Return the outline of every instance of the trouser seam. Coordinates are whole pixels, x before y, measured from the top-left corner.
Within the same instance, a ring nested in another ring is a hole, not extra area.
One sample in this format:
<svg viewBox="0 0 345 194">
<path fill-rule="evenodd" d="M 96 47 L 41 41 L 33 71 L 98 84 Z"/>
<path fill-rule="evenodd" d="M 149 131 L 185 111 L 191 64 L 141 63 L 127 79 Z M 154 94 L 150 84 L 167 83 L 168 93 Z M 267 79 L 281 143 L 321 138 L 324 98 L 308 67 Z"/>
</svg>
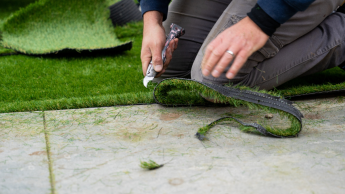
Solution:
<svg viewBox="0 0 345 194">
<path fill-rule="evenodd" d="M 336 41 L 334 45 L 333 46 L 329 46 L 330 48 L 326 50 L 322 51 L 322 48 L 321 50 L 322 52 L 321 53 L 317 55 L 313 55 L 312 57 L 305 60 L 300 63 L 297 64 L 293 66 L 281 73 L 280 73 L 277 75 L 269 79 L 265 80 L 264 81 L 254 85 L 257 85 L 262 84 L 276 78 L 277 76 L 281 75 L 286 72 L 297 66 L 307 62 L 318 57 L 319 56 L 329 51 L 338 46 L 342 43 L 345 42 L 345 40 L 341 40 L 343 41 Z M 318 53 L 317 51 L 316 53 Z"/>
</svg>

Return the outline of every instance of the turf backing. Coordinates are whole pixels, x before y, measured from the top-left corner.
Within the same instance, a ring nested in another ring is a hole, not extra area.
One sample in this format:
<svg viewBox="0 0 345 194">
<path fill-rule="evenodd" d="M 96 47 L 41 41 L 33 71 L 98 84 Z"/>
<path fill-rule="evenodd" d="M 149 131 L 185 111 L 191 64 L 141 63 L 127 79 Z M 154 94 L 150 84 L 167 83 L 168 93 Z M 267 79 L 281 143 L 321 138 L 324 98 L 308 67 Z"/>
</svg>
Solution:
<svg viewBox="0 0 345 194">
<path fill-rule="evenodd" d="M 2 29 L 3 33 L 3 38 L 2 45 L 7 48 L 10 48 L 23 53 L 32 54 L 39 54 L 54 53 L 64 49 L 87 50 L 111 48 L 124 44 L 118 40 L 113 32 L 113 28 L 109 17 L 108 0 L 80 0 L 76 1 L 60 0 L 40 0 L 14 13 L 8 20 L 4 22 Z"/>
</svg>

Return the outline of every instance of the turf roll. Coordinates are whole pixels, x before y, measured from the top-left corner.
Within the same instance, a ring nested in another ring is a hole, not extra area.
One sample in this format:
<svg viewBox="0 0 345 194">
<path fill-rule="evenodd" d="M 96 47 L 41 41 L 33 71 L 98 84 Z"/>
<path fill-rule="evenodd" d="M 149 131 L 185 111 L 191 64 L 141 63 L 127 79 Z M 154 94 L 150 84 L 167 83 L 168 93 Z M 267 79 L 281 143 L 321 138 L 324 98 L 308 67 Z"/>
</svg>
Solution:
<svg viewBox="0 0 345 194">
<path fill-rule="evenodd" d="M 86 52 L 91 54 L 105 51 L 112 52 L 122 51 L 131 49 L 131 42 L 122 42 L 117 39 L 113 27 L 109 18 L 110 13 L 107 0 L 100 0 L 96 1 L 90 0 L 80 0 L 76 1 L 60 0 L 40 0 L 16 12 L 4 22 L 2 29 L 3 35 L 2 46 L 26 54 L 39 54 L 75 52 Z"/>
<path fill-rule="evenodd" d="M 242 125 L 240 129 L 247 132 L 251 132 L 273 137 L 296 137 L 302 128 L 302 120 L 303 116 L 301 112 L 293 106 L 291 102 L 282 98 L 280 95 L 273 92 L 261 91 L 246 87 L 232 87 L 210 84 L 187 79 L 177 78 L 175 79 L 166 79 L 157 84 L 154 90 L 154 97 L 156 102 L 162 105 L 169 106 L 179 106 L 202 105 L 206 105 L 208 102 L 203 98 L 212 99 L 218 103 L 225 104 L 229 106 L 246 106 L 250 109 L 258 110 L 279 115 L 283 119 L 289 120 L 290 124 L 288 127 L 279 127 L 273 125 L 273 123 L 262 122 L 252 123 L 245 123 L 234 117 L 225 117 L 217 120 L 206 126 L 199 129 L 196 135 L 199 140 L 204 140 L 207 132 L 214 126 L 225 121 L 236 121 Z"/>
<path fill-rule="evenodd" d="M 122 0 L 114 4 L 109 7 L 110 11 L 110 19 L 111 19 L 114 26 L 120 25 L 120 26 L 124 25 L 129 22 L 132 22 L 141 21 L 142 19 L 141 13 L 136 5 L 133 0 Z"/>
</svg>

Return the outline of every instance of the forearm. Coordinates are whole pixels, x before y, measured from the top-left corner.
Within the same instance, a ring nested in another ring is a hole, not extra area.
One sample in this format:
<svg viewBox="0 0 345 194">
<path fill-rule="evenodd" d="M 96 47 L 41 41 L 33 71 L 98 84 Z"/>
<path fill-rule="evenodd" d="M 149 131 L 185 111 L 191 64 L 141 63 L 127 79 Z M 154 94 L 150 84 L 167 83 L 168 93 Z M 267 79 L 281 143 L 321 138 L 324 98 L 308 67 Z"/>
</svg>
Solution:
<svg viewBox="0 0 345 194">
<path fill-rule="evenodd" d="M 144 26 L 145 29 L 145 25 L 149 25 L 156 24 L 162 25 L 163 19 L 163 14 L 161 12 L 155 11 L 150 11 L 146 12 L 143 16 Z"/>
<path fill-rule="evenodd" d="M 143 16 L 144 25 L 143 29 L 143 33 L 144 37 L 150 36 L 150 32 L 151 33 L 156 30 L 161 30 L 156 28 L 159 28 L 164 29 L 162 25 L 163 19 L 163 14 L 157 11 L 147 11 Z"/>
</svg>

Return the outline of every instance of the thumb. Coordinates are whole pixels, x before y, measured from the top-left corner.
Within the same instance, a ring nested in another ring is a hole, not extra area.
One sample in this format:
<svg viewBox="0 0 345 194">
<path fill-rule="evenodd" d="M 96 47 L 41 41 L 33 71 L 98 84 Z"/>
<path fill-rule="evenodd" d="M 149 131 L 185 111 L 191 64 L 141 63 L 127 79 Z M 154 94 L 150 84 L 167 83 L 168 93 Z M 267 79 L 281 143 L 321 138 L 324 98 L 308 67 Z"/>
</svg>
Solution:
<svg viewBox="0 0 345 194">
<path fill-rule="evenodd" d="M 155 71 L 158 72 L 162 71 L 163 67 L 163 62 L 161 53 L 162 51 L 162 49 L 157 49 L 157 48 L 153 50 L 152 53 L 152 60 L 153 66 Z"/>
</svg>

